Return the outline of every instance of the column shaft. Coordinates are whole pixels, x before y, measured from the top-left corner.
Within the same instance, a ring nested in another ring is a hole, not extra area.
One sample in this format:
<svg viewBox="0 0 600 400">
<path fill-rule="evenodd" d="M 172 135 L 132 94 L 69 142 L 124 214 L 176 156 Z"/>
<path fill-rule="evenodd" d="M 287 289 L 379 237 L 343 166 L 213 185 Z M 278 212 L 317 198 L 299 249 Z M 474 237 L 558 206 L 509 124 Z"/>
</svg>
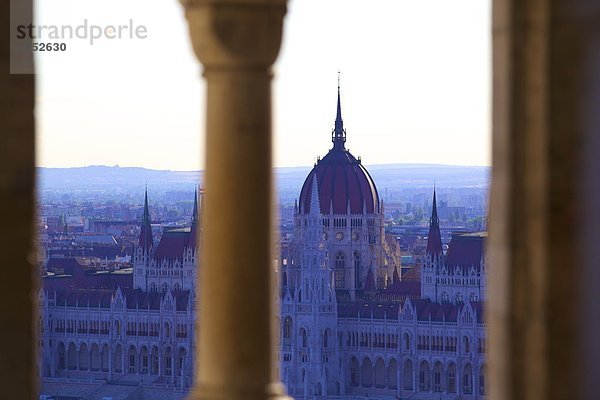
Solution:
<svg viewBox="0 0 600 400">
<path fill-rule="evenodd" d="M 202 256 L 201 309 L 200 360 L 199 375 L 201 384 L 229 386 L 234 375 L 240 390 L 263 391 L 271 381 L 272 355 L 271 325 L 274 315 L 271 291 L 272 258 L 271 237 L 271 203 L 272 199 L 270 113 L 270 74 L 266 69 L 262 71 L 233 71 L 229 72 L 207 71 L 207 150 L 205 184 L 205 206 Z"/>
<path fill-rule="evenodd" d="M 593 232 L 597 239 L 600 225 L 588 231 L 593 221 L 583 208 L 589 187 L 598 187 L 597 169 L 593 179 L 583 179 L 592 164 L 585 157 L 587 144 L 600 133 L 600 118 L 597 110 L 600 93 L 598 65 L 600 42 L 600 3 L 593 0 L 495 0 L 493 12 L 493 91 L 493 162 L 490 234 L 490 277 L 488 313 L 490 346 L 489 358 L 489 395 L 492 400 L 512 399 L 547 400 L 581 397 L 584 384 L 582 367 L 590 356 L 592 346 L 578 354 L 579 346 L 598 311 L 597 288 L 594 293 L 595 301 L 582 302 L 582 289 L 591 276 L 583 274 L 582 244 L 587 237 L 581 232 Z M 597 304 L 586 312 L 581 311 L 591 304 Z M 593 269 L 598 270 L 596 256 Z"/>
<path fill-rule="evenodd" d="M 214 399 L 262 399 L 280 397 L 284 392 L 274 379 L 274 336 L 273 253 L 272 218 L 273 210 L 271 112 L 271 67 L 279 50 L 285 3 L 280 0 L 216 1 L 193 0 L 185 4 L 194 49 L 203 65 L 207 86 L 206 151 L 205 192 L 203 200 L 203 220 L 200 283 L 200 332 L 195 389 L 191 398 Z"/>
<path fill-rule="evenodd" d="M 37 318 L 37 268 L 32 267 L 36 262 L 33 248 L 35 163 L 34 82 L 34 75 L 10 75 L 10 40 L 14 21 L 11 1 L 0 2 L 0 26 L 5 34 L 0 40 L 0 252 L 3 262 L 3 284 L 0 293 L 0 352 L 0 399 L 34 399 L 37 395 L 37 379 L 35 358 L 39 352 L 35 337 L 35 329 Z M 23 20 L 31 22 L 32 2 L 25 0 L 13 3 L 19 6 Z M 32 65 L 32 56 L 29 50 L 27 64 Z"/>
</svg>

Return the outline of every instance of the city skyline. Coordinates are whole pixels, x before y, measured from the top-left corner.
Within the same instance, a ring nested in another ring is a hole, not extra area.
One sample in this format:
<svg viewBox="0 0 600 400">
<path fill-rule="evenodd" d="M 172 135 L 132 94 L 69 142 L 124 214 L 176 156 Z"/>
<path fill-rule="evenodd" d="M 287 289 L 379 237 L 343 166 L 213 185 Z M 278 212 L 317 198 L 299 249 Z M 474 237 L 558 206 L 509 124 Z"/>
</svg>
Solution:
<svg viewBox="0 0 600 400">
<path fill-rule="evenodd" d="M 329 147 L 335 112 L 337 70 L 341 70 L 342 104 L 350 149 L 360 149 L 359 154 L 367 165 L 395 163 L 432 163 L 450 165 L 490 165 L 489 69 L 489 2 L 463 1 L 449 5 L 430 0 L 419 4 L 385 1 L 378 4 L 378 24 L 361 17 L 360 3 L 331 1 L 322 4 L 312 1 L 290 4 L 281 58 L 275 67 L 274 93 L 274 165 L 279 167 L 312 165 Z M 137 0 L 130 0 L 124 8 L 120 3 L 115 15 L 121 19 L 134 14 L 138 22 L 148 26 L 149 42 L 100 47 L 84 54 L 96 64 L 90 65 L 75 52 L 69 55 L 69 63 L 78 68 L 74 73 L 62 64 L 40 63 L 37 104 L 38 130 L 38 167 L 70 167 L 90 165 L 115 165 L 186 171 L 203 169 L 204 83 L 200 76 L 200 68 L 191 52 L 179 4 L 158 4 L 154 7 L 133 7 Z M 90 78 L 99 74 L 112 80 L 111 84 Z M 53 20 L 54 16 L 42 7 L 40 14 Z M 102 7 L 117 7 L 117 2 L 109 1 Z M 115 51 L 122 63 L 97 60 L 114 60 Z M 311 29 L 305 29 L 309 17 Z"/>
</svg>

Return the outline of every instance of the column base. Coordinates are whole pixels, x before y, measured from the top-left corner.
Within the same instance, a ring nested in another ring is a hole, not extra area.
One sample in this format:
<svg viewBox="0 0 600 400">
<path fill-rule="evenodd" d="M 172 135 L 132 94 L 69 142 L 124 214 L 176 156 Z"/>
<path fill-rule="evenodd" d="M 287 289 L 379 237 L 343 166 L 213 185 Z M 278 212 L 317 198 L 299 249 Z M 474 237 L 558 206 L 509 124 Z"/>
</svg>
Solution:
<svg viewBox="0 0 600 400">
<path fill-rule="evenodd" d="M 294 400 L 286 394 L 284 385 L 280 383 L 273 383 L 266 386 L 262 389 L 258 388 L 245 388 L 235 387 L 232 381 L 232 385 L 218 387 L 204 384 L 195 384 L 188 397 L 188 400 Z M 232 380 L 236 379 L 232 375 Z"/>
</svg>

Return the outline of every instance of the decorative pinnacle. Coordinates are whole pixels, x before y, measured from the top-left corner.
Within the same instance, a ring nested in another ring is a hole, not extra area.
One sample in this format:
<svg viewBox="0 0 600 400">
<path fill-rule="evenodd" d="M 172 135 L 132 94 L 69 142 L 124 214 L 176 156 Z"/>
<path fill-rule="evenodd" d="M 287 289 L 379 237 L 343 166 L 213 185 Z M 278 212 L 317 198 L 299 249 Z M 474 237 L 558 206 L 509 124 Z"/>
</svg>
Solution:
<svg viewBox="0 0 600 400">
<path fill-rule="evenodd" d="M 148 195 L 147 186 L 146 184 L 144 203 L 144 210 L 143 214 L 142 221 L 143 224 L 150 223 L 150 217 L 148 203 Z"/>
<path fill-rule="evenodd" d="M 198 220 L 199 217 L 198 212 L 198 187 L 196 184 L 194 194 L 194 201 L 192 217 L 192 224 L 196 224 Z"/>
<path fill-rule="evenodd" d="M 344 144 L 346 140 L 346 132 L 343 126 L 343 122 L 341 112 L 340 78 L 340 72 L 338 69 L 338 90 L 337 103 L 336 118 L 333 132 L 332 133 L 332 141 L 334 144 L 334 148 L 339 147 L 344 148 Z"/>
<path fill-rule="evenodd" d="M 438 227 L 439 225 L 439 220 L 437 212 L 436 190 L 434 184 L 433 202 L 432 209 L 432 213 L 430 222 L 430 226 L 433 226 Z"/>
</svg>

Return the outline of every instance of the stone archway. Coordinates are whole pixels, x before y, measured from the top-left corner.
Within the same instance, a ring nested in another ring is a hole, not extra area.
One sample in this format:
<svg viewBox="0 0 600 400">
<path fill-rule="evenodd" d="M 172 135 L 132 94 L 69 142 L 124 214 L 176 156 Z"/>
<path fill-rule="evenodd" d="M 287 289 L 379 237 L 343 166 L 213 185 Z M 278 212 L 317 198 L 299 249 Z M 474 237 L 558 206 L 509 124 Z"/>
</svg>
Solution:
<svg viewBox="0 0 600 400">
<path fill-rule="evenodd" d="M 373 386 L 373 366 L 371 360 L 367 357 L 365 357 L 362 362 L 360 371 L 361 383 L 361 387 L 369 388 Z"/>
<path fill-rule="evenodd" d="M 91 347 L 90 364 L 90 370 L 93 371 L 100 371 L 101 367 L 101 358 L 100 351 L 99 347 L 97 343 L 92 343 Z"/>
<path fill-rule="evenodd" d="M 79 370 L 83 371 L 87 371 L 89 369 L 90 365 L 90 354 L 88 350 L 88 347 L 86 343 L 82 343 L 81 345 L 80 343 L 79 356 Z"/>
</svg>

